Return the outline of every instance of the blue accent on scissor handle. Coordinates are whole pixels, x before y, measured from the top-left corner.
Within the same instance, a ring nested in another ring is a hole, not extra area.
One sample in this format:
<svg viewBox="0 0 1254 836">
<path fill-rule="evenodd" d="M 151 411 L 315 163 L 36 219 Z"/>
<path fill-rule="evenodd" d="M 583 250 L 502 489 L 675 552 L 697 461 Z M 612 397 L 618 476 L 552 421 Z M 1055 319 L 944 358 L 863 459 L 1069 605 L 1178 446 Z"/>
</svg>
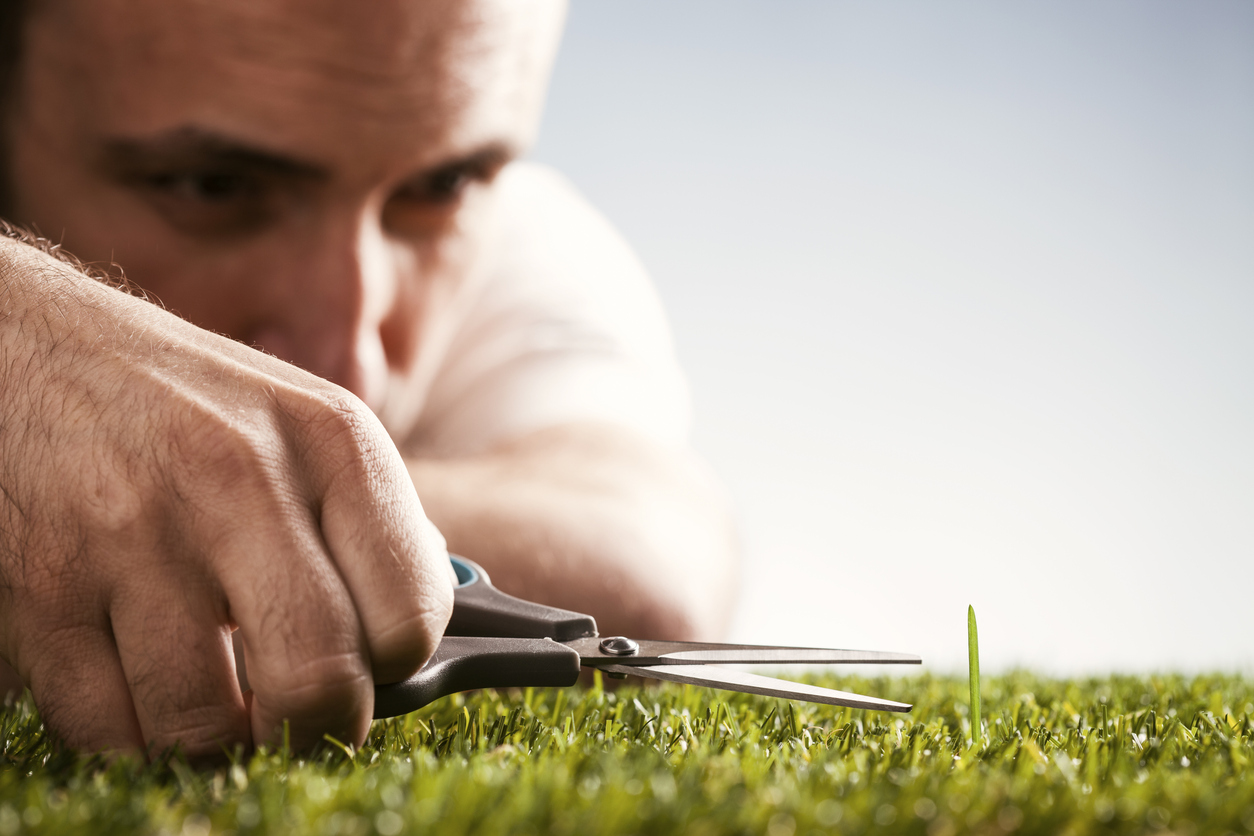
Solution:
<svg viewBox="0 0 1254 836">
<path fill-rule="evenodd" d="M 457 588 L 464 587 L 474 583 L 479 579 L 479 575 L 476 569 L 477 565 L 466 559 L 455 555 L 450 555 L 450 561 L 456 574 L 457 584 Z"/>
<path fill-rule="evenodd" d="M 444 636 L 477 636 L 523 638 L 550 638 L 561 641 L 597 635 L 597 626 L 594 618 L 589 615 L 534 603 L 508 595 L 493 586 L 487 573 L 481 566 L 463 557 L 451 555 L 450 559 L 457 575 L 458 585 L 454 591 L 454 609 Z"/>
</svg>

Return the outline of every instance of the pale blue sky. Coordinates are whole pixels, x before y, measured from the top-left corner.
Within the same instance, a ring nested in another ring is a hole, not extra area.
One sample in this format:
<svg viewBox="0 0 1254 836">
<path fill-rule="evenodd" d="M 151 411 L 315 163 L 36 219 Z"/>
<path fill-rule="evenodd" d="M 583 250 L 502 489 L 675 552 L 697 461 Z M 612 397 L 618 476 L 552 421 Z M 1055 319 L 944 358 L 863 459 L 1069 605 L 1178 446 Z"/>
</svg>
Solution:
<svg viewBox="0 0 1254 836">
<path fill-rule="evenodd" d="M 563 170 L 626 235 L 651 270 L 670 315 L 698 409 L 694 442 L 735 494 L 745 543 L 745 593 L 733 632 L 737 639 L 918 651 L 934 670 L 965 665 L 965 608 L 976 604 L 986 665 L 1027 664 L 1060 671 L 1254 667 L 1254 166 L 1254 4 L 1247 2 L 694 2 L 575 0 L 536 157 Z"/>
</svg>

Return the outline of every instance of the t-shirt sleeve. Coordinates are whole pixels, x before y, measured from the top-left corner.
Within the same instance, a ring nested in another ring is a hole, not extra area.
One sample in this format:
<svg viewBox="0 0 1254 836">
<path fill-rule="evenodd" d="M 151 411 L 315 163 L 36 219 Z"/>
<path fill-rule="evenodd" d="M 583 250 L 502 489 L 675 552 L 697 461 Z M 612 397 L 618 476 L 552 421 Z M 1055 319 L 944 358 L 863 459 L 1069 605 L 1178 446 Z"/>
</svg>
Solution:
<svg viewBox="0 0 1254 836">
<path fill-rule="evenodd" d="M 612 422 L 668 445 L 685 443 L 690 413 L 687 386 L 676 360 L 669 329 L 658 297 L 643 267 L 616 231 L 560 176 L 535 164 L 512 164 L 498 181 L 497 216 L 486 265 L 476 280 L 427 395 L 421 416 L 405 446 L 416 453 L 448 456 L 474 453 L 540 429 L 578 421 Z"/>
</svg>

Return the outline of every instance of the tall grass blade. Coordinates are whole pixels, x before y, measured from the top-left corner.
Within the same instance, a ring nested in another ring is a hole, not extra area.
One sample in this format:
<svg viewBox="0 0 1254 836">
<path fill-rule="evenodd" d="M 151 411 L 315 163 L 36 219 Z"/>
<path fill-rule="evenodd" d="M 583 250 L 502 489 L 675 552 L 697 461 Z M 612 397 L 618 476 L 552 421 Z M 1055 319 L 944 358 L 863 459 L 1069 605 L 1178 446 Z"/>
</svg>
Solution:
<svg viewBox="0 0 1254 836">
<path fill-rule="evenodd" d="M 980 682 L 977 623 L 973 605 L 969 605 L 968 612 L 969 683 L 970 695 L 972 739 L 973 743 L 977 743 L 981 740 L 982 734 L 980 696 Z"/>
</svg>

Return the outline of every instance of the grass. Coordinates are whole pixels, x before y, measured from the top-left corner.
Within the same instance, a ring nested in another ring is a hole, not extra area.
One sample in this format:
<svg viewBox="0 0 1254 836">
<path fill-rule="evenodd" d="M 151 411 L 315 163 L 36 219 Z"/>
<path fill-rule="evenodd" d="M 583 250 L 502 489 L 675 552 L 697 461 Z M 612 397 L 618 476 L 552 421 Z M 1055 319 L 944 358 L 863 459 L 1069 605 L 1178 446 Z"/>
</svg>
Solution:
<svg viewBox="0 0 1254 836">
<path fill-rule="evenodd" d="M 984 737 L 972 745 L 966 684 L 961 678 L 817 678 L 817 682 L 916 703 L 910 716 L 879 714 L 676 686 L 569 689 L 477 694 L 446 699 L 415 714 L 375 724 L 368 743 L 357 752 L 330 743 L 318 756 L 302 758 L 265 750 L 214 771 L 195 771 L 174 757 L 152 765 L 105 763 L 56 748 L 25 700 L 0 715 L 0 836 L 18 833 L 271 833 L 394 836 L 400 832 L 499 834 L 692 833 L 794 834 L 888 832 L 945 835 L 960 833 L 1254 833 L 1254 681 L 1236 676 L 1117 678 L 1062 682 L 1016 673 L 983 679 Z"/>
<path fill-rule="evenodd" d="M 981 709 L 980 698 L 980 683 L 977 624 L 973 606 L 969 605 L 968 614 L 969 678 L 969 700 L 972 736 L 973 742 L 978 744 L 982 737 Z"/>
</svg>

